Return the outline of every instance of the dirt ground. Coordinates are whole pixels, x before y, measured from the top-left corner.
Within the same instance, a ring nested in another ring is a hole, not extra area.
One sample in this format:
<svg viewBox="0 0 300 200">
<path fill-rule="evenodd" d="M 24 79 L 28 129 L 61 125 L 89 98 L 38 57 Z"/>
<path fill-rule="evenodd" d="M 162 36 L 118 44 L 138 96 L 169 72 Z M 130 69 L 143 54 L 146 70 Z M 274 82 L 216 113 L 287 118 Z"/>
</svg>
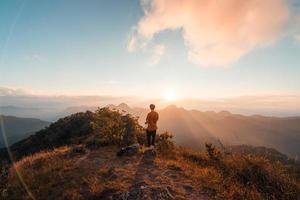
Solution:
<svg viewBox="0 0 300 200">
<path fill-rule="evenodd" d="M 102 148 L 102 149 L 91 151 L 84 155 L 76 161 L 76 166 L 82 171 L 94 173 L 95 178 L 98 176 L 103 182 L 103 184 L 111 186 L 102 191 L 98 196 L 99 199 L 125 199 L 129 200 L 172 199 L 202 199 L 200 200 L 207 199 L 200 192 L 197 185 L 182 169 L 174 167 L 173 168 L 168 165 L 150 150 L 138 154 L 133 156 L 121 157 L 122 158 L 116 156 L 116 149 L 110 148 Z M 118 185 L 123 189 L 116 189 Z"/>
</svg>

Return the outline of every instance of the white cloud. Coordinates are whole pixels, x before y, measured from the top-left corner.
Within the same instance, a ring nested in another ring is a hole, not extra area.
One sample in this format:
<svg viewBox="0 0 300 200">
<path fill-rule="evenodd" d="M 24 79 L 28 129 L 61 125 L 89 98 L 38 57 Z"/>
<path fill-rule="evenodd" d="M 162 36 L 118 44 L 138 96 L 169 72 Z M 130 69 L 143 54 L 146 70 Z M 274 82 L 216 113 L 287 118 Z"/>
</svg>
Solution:
<svg viewBox="0 0 300 200">
<path fill-rule="evenodd" d="M 32 95 L 32 93 L 28 91 L 23 89 L 15 88 L 0 87 L 0 96 L 17 96 Z"/>
<path fill-rule="evenodd" d="M 182 36 L 188 49 L 188 57 L 191 62 L 198 64 L 210 66 L 213 65 L 222 65 L 232 63 L 255 48 L 265 46 L 278 39 L 280 33 L 284 24 L 288 21 L 289 13 L 287 0 L 223 0 L 219 1 L 203 0 L 141 0 L 141 4 L 144 11 L 144 15 L 138 23 L 130 38 L 128 48 L 129 51 L 144 47 L 148 43 L 159 33 L 164 30 L 182 30 Z"/>
<path fill-rule="evenodd" d="M 128 51 L 130 52 L 134 52 L 136 49 L 136 38 L 134 37 L 130 37 L 128 41 L 127 48 Z"/>
</svg>

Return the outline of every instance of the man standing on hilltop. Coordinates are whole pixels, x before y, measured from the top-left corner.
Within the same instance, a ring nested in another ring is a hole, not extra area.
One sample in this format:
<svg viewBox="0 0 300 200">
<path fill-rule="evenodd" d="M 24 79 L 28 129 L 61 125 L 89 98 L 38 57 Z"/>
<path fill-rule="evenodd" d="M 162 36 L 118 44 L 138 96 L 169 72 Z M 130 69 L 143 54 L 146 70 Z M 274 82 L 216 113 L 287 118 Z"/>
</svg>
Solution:
<svg viewBox="0 0 300 200">
<path fill-rule="evenodd" d="M 147 124 L 148 125 L 146 130 L 147 136 L 147 141 L 148 147 L 154 148 L 155 142 L 156 133 L 157 129 L 157 122 L 159 118 L 159 116 L 157 112 L 155 110 L 154 112 L 155 106 L 154 104 L 150 104 L 150 109 L 152 110 L 148 113 L 145 124 Z"/>
</svg>

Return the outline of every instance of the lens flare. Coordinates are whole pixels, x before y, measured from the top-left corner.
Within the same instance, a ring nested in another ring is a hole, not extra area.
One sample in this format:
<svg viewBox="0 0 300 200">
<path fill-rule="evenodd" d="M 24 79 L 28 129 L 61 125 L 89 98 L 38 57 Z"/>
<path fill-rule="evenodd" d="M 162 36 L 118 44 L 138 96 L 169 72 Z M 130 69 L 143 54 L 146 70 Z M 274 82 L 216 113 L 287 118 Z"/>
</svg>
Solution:
<svg viewBox="0 0 300 200">
<path fill-rule="evenodd" d="M 11 151 L 9 146 L 5 129 L 5 124 L 3 119 L 1 115 L 0 116 L 0 126 L 3 140 L 6 148 L 13 167 L 22 185 L 31 199 L 35 199 L 32 193 L 25 182 L 21 174 L 15 166 L 15 162 Z"/>
</svg>

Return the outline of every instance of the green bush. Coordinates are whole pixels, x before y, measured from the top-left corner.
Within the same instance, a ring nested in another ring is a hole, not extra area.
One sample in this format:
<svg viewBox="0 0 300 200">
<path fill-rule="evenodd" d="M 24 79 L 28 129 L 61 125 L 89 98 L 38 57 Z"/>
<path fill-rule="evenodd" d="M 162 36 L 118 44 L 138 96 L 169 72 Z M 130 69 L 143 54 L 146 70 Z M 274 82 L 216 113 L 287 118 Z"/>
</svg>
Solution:
<svg viewBox="0 0 300 200">
<path fill-rule="evenodd" d="M 132 144 L 137 143 L 137 135 L 143 134 L 143 129 L 138 123 L 138 119 L 129 114 L 123 114 L 118 111 L 114 110 L 110 110 L 109 108 L 105 107 L 103 108 L 99 108 L 95 113 L 95 117 L 93 123 L 92 123 L 94 131 L 101 141 L 102 144 L 111 145 L 127 146 Z"/>
<path fill-rule="evenodd" d="M 95 112 L 88 111 L 74 114 L 60 119 L 44 129 L 25 139 L 12 145 L 10 148 L 15 160 L 18 160 L 25 156 L 45 150 L 50 150 L 65 145 L 84 144 L 88 147 L 95 148 L 102 146 L 113 145 L 127 146 L 137 142 L 137 134 L 141 139 L 144 132 L 143 128 L 138 123 L 138 119 L 128 114 L 122 113 L 110 109 L 106 107 L 100 108 Z M 2 166 L 2 162 L 8 161 L 9 163 L 7 152 L 4 150 L 0 150 L 0 166 Z"/>
</svg>

